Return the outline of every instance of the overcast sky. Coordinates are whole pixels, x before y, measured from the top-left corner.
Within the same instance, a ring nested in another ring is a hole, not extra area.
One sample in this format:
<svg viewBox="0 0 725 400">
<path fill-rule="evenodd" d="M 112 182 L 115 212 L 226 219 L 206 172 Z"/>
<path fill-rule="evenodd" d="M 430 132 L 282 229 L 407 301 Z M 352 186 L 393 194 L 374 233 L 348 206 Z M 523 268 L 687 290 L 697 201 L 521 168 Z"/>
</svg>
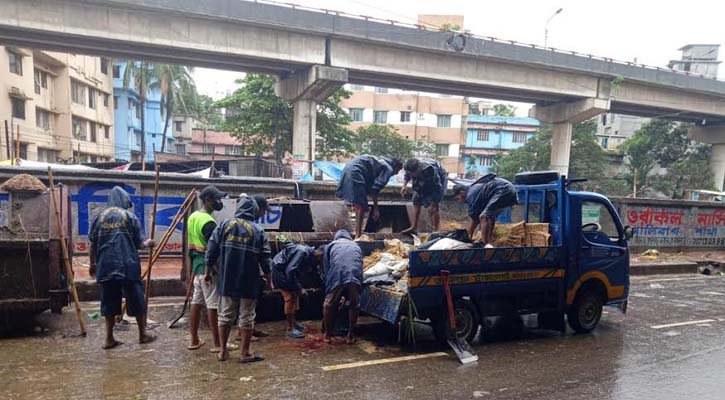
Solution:
<svg viewBox="0 0 725 400">
<path fill-rule="evenodd" d="M 572 0 L 359 0 L 284 0 L 288 2 L 313 7 L 324 8 L 407 22 L 416 22 L 418 14 L 464 14 L 464 28 L 476 34 L 543 45 L 546 20 L 560 7 L 564 10 L 552 20 L 549 26 L 549 46 L 627 61 L 634 61 L 655 66 L 664 66 L 672 59 L 679 59 L 680 55 L 677 49 L 686 44 L 697 43 L 723 44 L 725 40 L 725 1 L 709 0 L 666 1 L 646 0 L 610 0 L 606 1 Z M 221 74 L 212 70 L 199 69 L 195 75 L 201 91 L 217 98 L 235 87 L 233 80 L 241 74 L 228 73 Z M 725 78 L 725 67 L 720 66 L 720 80 Z"/>
</svg>

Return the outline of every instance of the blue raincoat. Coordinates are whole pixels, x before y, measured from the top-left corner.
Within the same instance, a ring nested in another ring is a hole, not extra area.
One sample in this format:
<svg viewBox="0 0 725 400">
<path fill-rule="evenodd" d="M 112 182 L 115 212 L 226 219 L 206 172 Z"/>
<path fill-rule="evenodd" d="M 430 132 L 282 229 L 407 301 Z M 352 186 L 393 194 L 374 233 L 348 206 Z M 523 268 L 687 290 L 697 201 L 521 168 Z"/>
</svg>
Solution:
<svg viewBox="0 0 725 400">
<path fill-rule="evenodd" d="M 291 291 L 296 291 L 301 289 L 301 285 L 299 281 L 299 276 L 303 269 L 311 265 L 313 260 L 312 256 L 314 248 L 306 245 L 294 243 L 287 243 L 280 252 L 276 254 L 272 261 L 272 280 L 275 288 Z"/>
<path fill-rule="evenodd" d="M 487 174 L 477 180 L 469 187 L 465 201 L 468 207 L 468 213 L 470 218 L 477 221 L 481 216 L 494 217 L 506 208 L 510 207 L 517 204 L 517 198 L 514 186 L 508 181 L 498 177 L 494 174 Z"/>
<path fill-rule="evenodd" d="M 218 274 L 217 287 L 220 295 L 234 298 L 255 299 L 259 296 L 261 289 L 261 272 L 269 275 L 271 251 L 264 230 L 253 221 L 257 218 L 258 207 L 254 199 L 246 195 L 240 198 L 234 218 L 226 220 L 216 227 L 208 242 L 205 260 L 207 267 L 213 270 L 218 266 Z"/>
<path fill-rule="evenodd" d="M 447 186 L 447 173 L 440 163 L 431 159 L 419 158 L 420 167 L 420 171 L 417 177 L 413 178 L 406 172 L 406 180 L 412 180 L 413 196 L 412 200 L 414 204 L 419 204 L 425 207 L 429 207 L 432 203 L 439 203 L 443 199 Z"/>
<path fill-rule="evenodd" d="M 141 279 L 141 269 L 138 251 L 142 246 L 143 240 L 140 223 L 136 216 L 128 210 L 132 207 L 130 195 L 120 187 L 116 186 L 111 191 L 108 198 L 108 207 L 95 217 L 91 225 L 89 239 L 93 246 L 93 253 L 96 264 L 96 279 L 98 283 L 113 280 L 124 280 L 137 281 Z"/>
<path fill-rule="evenodd" d="M 367 210 L 368 204 L 368 195 L 377 195 L 387 184 L 393 174 L 392 159 L 384 157 L 378 157 L 367 155 L 361 155 L 348 162 L 343 169 L 342 176 L 338 184 L 336 195 L 339 199 L 344 199 L 346 203 L 360 206 Z"/>
<path fill-rule="evenodd" d="M 362 251 L 358 244 L 352 240 L 352 237 L 348 231 L 344 230 L 339 230 L 334 237 L 334 241 L 326 246 L 323 253 L 323 277 L 325 292 L 329 293 L 338 286 L 349 283 L 362 285 L 363 279 L 363 258 Z"/>
</svg>

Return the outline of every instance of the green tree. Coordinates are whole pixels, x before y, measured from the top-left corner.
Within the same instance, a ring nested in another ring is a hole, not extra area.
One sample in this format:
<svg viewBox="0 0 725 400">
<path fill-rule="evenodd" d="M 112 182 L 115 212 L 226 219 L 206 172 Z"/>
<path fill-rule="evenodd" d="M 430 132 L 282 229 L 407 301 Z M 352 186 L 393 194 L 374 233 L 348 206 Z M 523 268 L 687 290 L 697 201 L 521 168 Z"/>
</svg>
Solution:
<svg viewBox="0 0 725 400">
<path fill-rule="evenodd" d="M 192 116 L 203 124 L 207 128 L 216 130 L 220 130 L 224 122 L 224 118 L 218 107 L 216 107 L 215 102 L 212 98 L 206 95 L 201 94 L 197 96 L 197 100 L 192 109 Z"/>
<path fill-rule="evenodd" d="M 495 104 L 492 108 L 494 115 L 499 116 L 510 117 L 514 117 L 515 113 L 516 107 L 510 104 Z"/>
<path fill-rule="evenodd" d="M 317 131 L 319 139 L 316 142 L 316 157 L 321 160 L 329 160 L 335 157 L 341 156 L 346 157 L 355 151 L 355 133 L 347 127 L 351 121 L 349 114 L 339 105 L 341 100 L 349 98 L 352 93 L 344 89 L 339 89 L 318 106 L 317 117 Z"/>
<path fill-rule="evenodd" d="M 622 194 L 623 186 L 623 180 L 616 178 L 606 177 L 605 174 L 608 161 L 605 151 L 598 145 L 595 134 L 596 130 L 596 122 L 592 120 L 575 125 L 573 128 L 569 168 L 569 176 L 573 178 L 585 178 L 589 181 L 578 185 L 583 189 L 610 194 Z M 512 151 L 507 155 L 496 157 L 496 170 L 497 174 L 507 179 L 513 179 L 517 173 L 527 171 L 538 171 L 550 169 L 550 160 L 552 136 L 551 126 L 545 125 L 523 146 Z"/>
<path fill-rule="evenodd" d="M 643 134 L 638 131 L 623 143 L 622 150 L 627 159 L 627 166 L 628 172 L 624 175 L 632 188 L 632 196 L 636 197 L 641 193 L 649 189 L 650 172 L 657 164 L 657 156 L 655 151 L 653 151 L 653 140 L 649 135 Z"/>
<path fill-rule="evenodd" d="M 273 151 L 278 162 L 285 150 L 291 148 L 292 122 L 292 108 L 290 104 L 275 94 L 275 80 L 272 76 L 257 74 L 249 74 L 235 83 L 242 85 L 232 95 L 217 102 L 215 107 L 226 108 L 226 118 L 221 128 L 229 133 L 240 141 L 243 152 L 261 156 L 264 152 Z"/>
<path fill-rule="evenodd" d="M 151 68 L 153 79 L 148 86 L 152 90 L 159 90 L 161 94 L 160 105 L 160 110 L 164 123 L 161 146 L 161 152 L 165 152 L 166 139 L 171 117 L 175 114 L 191 115 L 191 109 L 198 101 L 196 86 L 192 76 L 193 68 L 174 64 L 153 64 Z"/>
<path fill-rule="evenodd" d="M 141 135 L 142 141 L 141 145 L 142 157 L 142 161 L 145 166 L 146 154 L 146 142 L 145 119 L 145 107 L 149 86 L 153 82 L 155 78 L 153 73 L 152 64 L 145 61 L 127 60 L 125 64 L 123 79 L 123 85 L 125 89 L 133 88 L 138 94 L 139 101 L 140 105 L 141 115 L 139 116 L 141 125 Z"/>
<path fill-rule="evenodd" d="M 398 134 L 396 128 L 390 125 L 371 124 L 357 129 L 356 145 L 358 154 L 366 154 L 396 158 L 401 160 L 410 158 L 417 154 L 431 156 L 435 151 L 435 146 L 430 144 L 407 139 Z"/>
</svg>

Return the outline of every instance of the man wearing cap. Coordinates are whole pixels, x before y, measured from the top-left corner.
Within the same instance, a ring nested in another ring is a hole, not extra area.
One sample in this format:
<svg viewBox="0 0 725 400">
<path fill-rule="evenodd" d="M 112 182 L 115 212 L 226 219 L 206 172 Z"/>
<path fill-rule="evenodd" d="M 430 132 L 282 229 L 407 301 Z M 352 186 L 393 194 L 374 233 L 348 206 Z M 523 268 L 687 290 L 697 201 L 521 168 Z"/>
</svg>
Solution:
<svg viewBox="0 0 725 400">
<path fill-rule="evenodd" d="M 223 209 L 222 198 L 226 197 L 227 193 L 221 191 L 214 186 L 207 186 L 200 192 L 199 197 L 202 202 L 203 207 L 190 215 L 187 222 L 187 239 L 192 270 L 193 288 L 190 317 L 190 342 L 187 348 L 191 350 L 197 350 L 205 344 L 198 336 L 202 308 L 206 306 L 209 326 L 212 332 L 213 344 L 212 352 L 218 352 L 220 348 L 217 314 L 219 298 L 216 288 L 216 275 L 206 274 L 204 258 L 208 241 L 217 225 L 212 215 L 213 211 L 219 211 Z"/>
<path fill-rule="evenodd" d="M 483 176 L 477 180 L 469 187 L 462 185 L 456 185 L 453 190 L 455 199 L 460 203 L 466 203 L 468 207 L 468 213 L 471 220 L 468 229 L 468 234 L 471 239 L 476 228 L 480 223 L 480 230 L 483 243 L 489 245 L 492 241 L 496 217 L 507 208 L 517 204 L 517 197 L 515 188 L 510 182 L 491 173 Z"/>
<path fill-rule="evenodd" d="M 421 207 L 427 208 L 432 222 L 434 231 L 439 230 L 440 220 L 439 202 L 443 199 L 447 186 L 447 173 L 440 163 L 434 160 L 425 158 L 411 158 L 405 162 L 405 180 L 400 192 L 403 197 L 406 195 L 408 182 L 412 181 L 414 213 L 412 226 L 404 231 L 404 233 L 415 233 L 417 230 Z"/>
</svg>

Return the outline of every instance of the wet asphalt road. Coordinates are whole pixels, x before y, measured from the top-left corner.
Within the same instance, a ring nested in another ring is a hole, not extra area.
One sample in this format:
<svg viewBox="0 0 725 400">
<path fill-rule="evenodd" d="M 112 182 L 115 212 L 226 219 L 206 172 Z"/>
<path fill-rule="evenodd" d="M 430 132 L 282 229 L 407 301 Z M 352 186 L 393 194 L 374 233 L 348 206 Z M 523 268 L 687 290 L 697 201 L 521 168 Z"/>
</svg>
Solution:
<svg viewBox="0 0 725 400">
<path fill-rule="evenodd" d="M 561 335 L 551 332 L 527 330 L 523 338 L 508 337 L 504 340 L 475 345 L 481 361 L 471 366 L 461 366 L 448 349 L 438 347 L 422 334 L 416 355 L 446 350 L 447 356 L 332 371 L 322 370 L 325 366 L 410 355 L 394 343 L 393 333 L 372 319 L 364 319 L 361 328 L 362 339 L 355 345 L 323 345 L 315 333 L 318 322 L 309 323 L 312 333 L 303 341 L 285 340 L 281 321 L 260 326 L 271 334 L 253 347 L 267 357 L 267 361 L 252 365 L 216 361 L 207 346 L 196 352 L 185 351 L 186 333 L 185 328 L 170 330 L 162 324 L 154 330 L 160 338 L 150 345 L 137 345 L 134 324 L 116 334 L 126 344 L 112 351 L 101 351 L 102 331 L 100 320 L 89 322 L 89 335 L 85 338 L 62 336 L 75 330 L 73 310 L 67 309 L 62 317 L 46 315 L 40 316 L 51 328 L 49 332 L 32 336 L 0 339 L 0 399 L 100 399 L 197 399 L 276 398 L 325 399 L 329 398 L 406 399 L 478 398 L 519 399 L 725 399 L 725 277 L 710 277 L 699 275 L 633 277 L 629 311 L 626 317 L 615 310 L 607 310 L 599 327 L 592 335 Z M 166 321 L 179 310 L 178 299 L 155 299 L 151 320 Z M 669 326 L 692 321 L 703 321 L 696 324 Z M 89 313 L 97 305 L 88 302 Z M 208 330 L 201 334 L 210 342 Z"/>
</svg>

